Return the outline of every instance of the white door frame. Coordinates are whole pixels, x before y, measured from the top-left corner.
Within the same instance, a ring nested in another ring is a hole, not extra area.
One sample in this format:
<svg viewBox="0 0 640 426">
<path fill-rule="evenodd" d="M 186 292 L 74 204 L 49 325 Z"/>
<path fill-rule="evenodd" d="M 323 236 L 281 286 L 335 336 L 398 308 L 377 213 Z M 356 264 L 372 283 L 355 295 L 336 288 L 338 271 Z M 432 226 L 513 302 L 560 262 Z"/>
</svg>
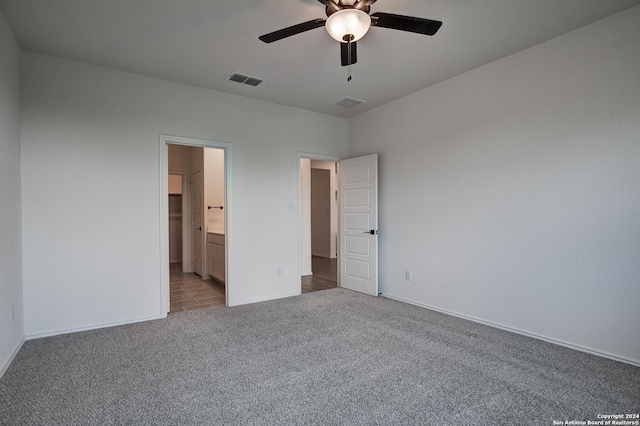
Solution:
<svg viewBox="0 0 640 426">
<path fill-rule="evenodd" d="M 159 236 L 160 244 L 160 284 L 161 316 L 166 316 L 170 309 L 169 253 L 168 222 L 168 176 L 169 172 L 168 165 L 168 144 L 181 145 L 209 148 L 224 149 L 225 179 L 225 267 L 227 276 L 225 293 L 226 299 L 225 304 L 228 305 L 229 297 L 233 285 L 232 272 L 229 267 L 229 258 L 230 248 L 233 244 L 232 235 L 232 150 L 232 144 L 223 142 L 167 135 L 159 135 L 159 142 L 160 204 L 159 208 L 160 222 Z"/>
<path fill-rule="evenodd" d="M 297 205 L 299 205 L 297 219 L 297 254 L 298 258 L 297 267 L 297 275 L 300 279 L 302 272 L 302 264 L 301 251 L 302 243 L 301 239 L 302 223 L 302 210 L 300 207 L 302 204 L 302 192 L 300 168 L 302 159 L 339 162 L 345 158 L 341 157 L 302 152 L 298 152 L 297 155 L 297 199 L 298 197 Z M 339 263 L 338 261 L 337 286 L 340 287 L 339 276 L 340 278 L 339 269 Z M 300 288 L 300 294 L 301 292 L 301 285 Z"/>
</svg>

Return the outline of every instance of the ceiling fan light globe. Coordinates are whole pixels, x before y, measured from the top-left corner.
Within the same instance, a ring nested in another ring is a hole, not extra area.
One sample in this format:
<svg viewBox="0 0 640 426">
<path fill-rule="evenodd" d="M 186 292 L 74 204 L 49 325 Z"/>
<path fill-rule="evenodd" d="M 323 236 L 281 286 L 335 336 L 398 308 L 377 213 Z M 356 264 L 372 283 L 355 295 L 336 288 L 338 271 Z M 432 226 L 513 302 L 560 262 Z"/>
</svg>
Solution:
<svg viewBox="0 0 640 426">
<path fill-rule="evenodd" d="M 330 36 L 341 43 L 345 43 L 345 36 L 350 35 L 354 37 L 350 40 L 353 42 L 357 41 L 363 37 L 367 32 L 371 25 L 371 18 L 366 12 L 356 9 L 344 9 L 330 15 L 326 21 L 325 26 Z"/>
</svg>

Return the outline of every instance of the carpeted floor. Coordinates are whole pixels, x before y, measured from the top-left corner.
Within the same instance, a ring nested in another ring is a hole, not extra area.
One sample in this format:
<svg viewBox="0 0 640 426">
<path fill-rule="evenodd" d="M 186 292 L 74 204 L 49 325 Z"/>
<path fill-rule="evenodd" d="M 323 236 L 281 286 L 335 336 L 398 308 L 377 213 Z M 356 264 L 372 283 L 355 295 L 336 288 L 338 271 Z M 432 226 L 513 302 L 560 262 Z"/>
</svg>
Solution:
<svg viewBox="0 0 640 426">
<path fill-rule="evenodd" d="M 583 353 L 384 298 L 369 297 L 341 289 L 332 289 L 279 300 L 230 308 L 223 306 L 171 315 L 168 319 L 27 341 L 0 383 L 0 425 L 219 424 L 306 424 L 552 425 L 554 420 L 598 420 L 598 414 L 640 413 L 640 368 Z"/>
</svg>

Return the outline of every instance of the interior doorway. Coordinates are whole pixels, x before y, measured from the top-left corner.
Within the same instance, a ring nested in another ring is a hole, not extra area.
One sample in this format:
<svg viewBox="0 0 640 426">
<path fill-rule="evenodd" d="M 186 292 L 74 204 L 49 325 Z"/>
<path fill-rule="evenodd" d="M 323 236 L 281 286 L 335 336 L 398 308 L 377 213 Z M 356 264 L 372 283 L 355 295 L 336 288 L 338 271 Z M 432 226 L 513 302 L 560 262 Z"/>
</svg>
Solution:
<svg viewBox="0 0 640 426">
<path fill-rule="evenodd" d="M 161 207 L 161 255 L 162 273 L 161 278 L 162 312 L 172 313 L 228 304 L 230 281 L 227 271 L 230 210 L 230 144 L 176 137 L 160 136 L 163 203 Z"/>
<path fill-rule="evenodd" d="M 335 159 L 317 158 L 300 158 L 300 189 L 301 234 L 300 239 L 301 293 L 305 293 L 338 287 L 338 192 L 339 172 L 338 163 Z"/>
<path fill-rule="evenodd" d="M 224 234 L 224 149 L 168 144 L 169 181 L 169 247 L 170 269 L 170 312 L 173 313 L 217 306 L 225 304 L 225 284 L 226 278 L 224 272 L 225 247 Z M 189 190 L 183 189 L 183 185 L 178 186 L 175 182 L 178 177 L 182 183 L 183 176 L 188 180 Z M 190 241 L 181 238 L 183 228 L 191 236 Z M 190 251 L 191 265 L 186 261 L 183 254 Z M 182 213 L 183 200 L 188 209 L 184 209 L 186 214 Z M 180 231 L 180 239 L 176 236 Z M 177 224 L 179 218 L 181 223 Z"/>
</svg>

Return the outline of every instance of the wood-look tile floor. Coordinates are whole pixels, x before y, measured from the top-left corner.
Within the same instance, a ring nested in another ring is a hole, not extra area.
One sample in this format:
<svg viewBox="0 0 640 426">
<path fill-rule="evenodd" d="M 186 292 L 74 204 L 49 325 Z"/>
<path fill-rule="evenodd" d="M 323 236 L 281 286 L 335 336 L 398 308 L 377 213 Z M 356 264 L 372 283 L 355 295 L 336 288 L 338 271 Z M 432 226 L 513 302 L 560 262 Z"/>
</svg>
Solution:
<svg viewBox="0 0 640 426">
<path fill-rule="evenodd" d="M 306 293 L 316 291 L 328 289 L 337 287 L 337 258 L 332 259 L 315 256 L 312 256 L 312 269 L 313 275 L 302 276 L 301 280 L 302 288 L 301 287 L 302 293 Z"/>
<path fill-rule="evenodd" d="M 182 273 L 181 263 L 171 263 L 170 268 L 170 313 L 180 312 L 216 306 L 225 305 L 225 285 L 215 280 L 204 280 L 199 276 L 193 273 Z M 312 269 L 313 275 L 303 276 L 301 280 L 301 292 L 305 293 L 333 288 L 337 288 L 337 259 L 330 259 L 312 256 Z"/>
<path fill-rule="evenodd" d="M 222 305 L 225 305 L 225 285 L 215 280 L 204 280 L 199 276 L 193 273 L 183 273 L 179 262 L 170 264 L 170 313 L 173 313 Z"/>
</svg>

